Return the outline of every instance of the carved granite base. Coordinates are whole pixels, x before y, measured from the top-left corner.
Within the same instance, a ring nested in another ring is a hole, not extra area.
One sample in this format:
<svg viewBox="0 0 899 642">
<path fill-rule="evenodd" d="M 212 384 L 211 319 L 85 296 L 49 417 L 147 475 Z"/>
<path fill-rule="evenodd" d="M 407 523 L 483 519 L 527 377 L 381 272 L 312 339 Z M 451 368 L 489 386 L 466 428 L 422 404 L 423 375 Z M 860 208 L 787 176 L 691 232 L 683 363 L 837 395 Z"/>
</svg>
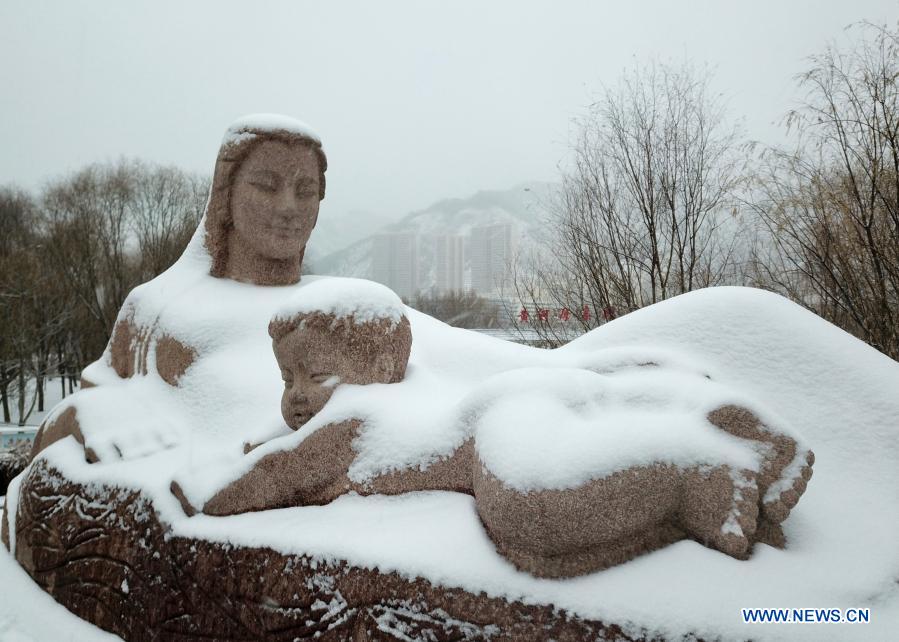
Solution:
<svg viewBox="0 0 899 642">
<path fill-rule="evenodd" d="M 152 505 L 140 492 L 73 483 L 43 461 L 37 461 L 23 481 L 16 523 L 16 558 L 38 584 L 73 613 L 128 640 L 432 640 L 632 640 L 619 627 L 572 617 L 550 605 L 536 606 L 435 586 L 426 581 L 355 567 L 342 562 L 323 562 L 304 555 L 286 555 L 267 548 L 238 547 L 174 536 L 157 517 Z"/>
</svg>

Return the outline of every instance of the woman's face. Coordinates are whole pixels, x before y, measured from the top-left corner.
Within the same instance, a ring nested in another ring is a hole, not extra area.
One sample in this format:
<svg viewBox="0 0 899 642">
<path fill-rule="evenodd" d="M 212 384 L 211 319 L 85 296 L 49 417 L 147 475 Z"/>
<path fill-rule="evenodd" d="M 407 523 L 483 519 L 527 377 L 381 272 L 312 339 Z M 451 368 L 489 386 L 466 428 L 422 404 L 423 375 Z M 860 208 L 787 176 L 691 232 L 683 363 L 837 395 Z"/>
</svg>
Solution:
<svg viewBox="0 0 899 642">
<path fill-rule="evenodd" d="M 317 156 L 310 146 L 267 140 L 256 145 L 238 169 L 231 191 L 231 212 L 236 235 L 243 245 L 255 254 L 272 259 L 287 259 L 299 256 L 306 244 L 317 220 L 319 205 L 319 166 Z"/>
</svg>

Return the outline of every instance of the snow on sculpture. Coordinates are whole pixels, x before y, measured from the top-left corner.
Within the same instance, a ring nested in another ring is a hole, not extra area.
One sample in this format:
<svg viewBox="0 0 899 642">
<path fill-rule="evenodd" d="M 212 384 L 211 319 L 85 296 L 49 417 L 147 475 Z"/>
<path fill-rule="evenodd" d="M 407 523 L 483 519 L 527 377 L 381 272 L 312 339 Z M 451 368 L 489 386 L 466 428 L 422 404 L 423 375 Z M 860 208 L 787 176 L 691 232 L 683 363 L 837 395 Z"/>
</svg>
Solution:
<svg viewBox="0 0 899 642">
<path fill-rule="evenodd" d="M 404 378 L 412 342 L 410 325 L 399 297 L 384 286 L 370 282 L 350 280 L 322 280 L 307 286 L 296 302 L 283 305 L 269 325 L 274 351 L 285 384 L 280 407 L 285 423 L 297 431 L 323 408 L 339 384 L 363 385 L 396 383 Z M 325 503 L 350 490 L 346 472 L 352 459 L 351 443 L 359 426 L 358 420 L 350 419 L 326 427 L 311 435 L 295 450 L 264 456 L 251 471 L 216 494 L 203 508 L 207 513 L 222 515 L 287 506 Z M 176 482 L 172 488 L 190 514 L 194 511 Z"/>
<path fill-rule="evenodd" d="M 27 470 L 11 483 L 2 520 L 2 541 L 35 582 L 78 615 L 129 639 L 560 639 L 641 639 L 647 637 L 741 637 L 732 615 L 739 605 L 767 602 L 773 587 L 805 603 L 850 603 L 892 580 L 890 525 L 895 522 L 895 466 L 878 440 L 895 427 L 895 364 L 785 299 L 746 288 L 718 288 L 686 295 L 617 319 L 556 350 L 536 349 L 453 328 L 406 307 L 385 287 L 357 279 L 299 276 L 299 265 L 317 208 L 309 194 L 324 187 L 317 137 L 301 124 L 267 116 L 238 124 L 226 135 L 206 216 L 186 251 L 170 270 L 130 293 L 104 357 L 85 371 L 85 388 L 50 412 Z M 795 426 L 813 437 L 820 458 L 813 487 L 784 528 L 811 475 L 812 453 Z M 271 188 L 295 206 L 301 224 L 281 225 Z M 672 577 L 690 585 L 689 608 L 670 598 Z M 721 592 L 736 570 L 734 558 L 747 558 L 745 580 Z M 883 513 L 845 499 L 858 496 L 875 498 Z M 655 549 L 659 551 L 611 571 L 591 573 Z M 583 575 L 574 583 L 534 578 Z M 849 378 L 843 365 L 857 362 L 865 366 Z M 808 573 L 836 563 L 844 573 Z M 871 427 L 862 434 L 845 428 L 854 422 Z M 251 239 L 256 209 L 261 233 Z"/>
<path fill-rule="evenodd" d="M 169 386 L 176 386 L 203 351 L 215 350 L 207 335 L 235 321 L 228 315 L 197 320 L 207 336 L 198 336 L 196 332 L 178 332 L 184 305 L 194 307 L 200 316 L 211 296 L 197 298 L 197 292 L 184 286 L 191 281 L 202 280 L 205 275 L 261 286 L 293 285 L 299 283 L 306 244 L 317 221 L 320 201 L 324 198 L 327 161 L 318 135 L 305 123 L 284 116 L 263 114 L 243 117 L 228 127 L 219 150 L 206 212 L 185 254 L 170 270 L 150 283 L 136 289 L 126 298 L 102 361 L 86 369 L 82 379 L 82 389 L 154 372 Z M 83 445 L 86 439 L 77 417 L 77 400 L 49 415 L 36 438 L 31 457 L 58 440 L 72 434 Z M 162 430 L 159 440 L 168 444 L 174 437 L 169 429 Z M 91 462 L 98 459 L 97 449 L 86 447 L 86 456 Z M 120 444 L 111 444 L 112 456 L 120 455 Z M 194 300 L 186 300 L 185 293 L 189 291 Z"/>
<path fill-rule="evenodd" d="M 224 515 L 292 506 L 325 504 L 348 492 L 392 494 L 428 490 L 452 490 L 473 495 L 479 515 L 498 550 L 520 568 L 540 576 L 560 577 L 584 574 L 622 562 L 687 536 L 739 559 L 747 558 L 756 540 L 783 547 L 781 524 L 798 501 L 811 475 L 812 454 L 791 435 L 765 424 L 747 408 L 723 402 L 731 393 L 701 372 L 659 364 L 647 355 L 619 350 L 616 360 L 594 356 L 593 368 L 522 368 L 495 375 L 462 401 L 456 419 L 468 436 L 450 456 L 431 456 L 361 483 L 350 478 L 350 470 L 363 447 L 354 447 L 365 420 L 350 416 L 306 432 L 299 445 L 254 457 L 250 470 L 225 486 L 202 505 L 202 513 Z M 401 300 L 383 286 L 362 281 L 323 280 L 305 287 L 280 309 L 268 327 L 285 384 L 281 406 L 284 422 L 300 431 L 343 384 L 389 384 L 403 380 L 412 338 Z M 179 483 L 172 487 L 187 512 L 195 512 Z"/>
<path fill-rule="evenodd" d="M 565 577 L 600 570 L 686 537 L 740 559 L 747 559 L 756 541 L 782 547 L 785 542 L 780 526 L 806 487 L 814 457 L 786 431 L 765 424 L 746 407 L 722 404 L 730 392 L 701 376 L 691 381 L 682 373 L 645 365 L 642 372 L 598 374 L 587 369 L 523 369 L 496 376 L 469 400 L 477 458 L 473 470 L 473 488 L 479 514 L 498 550 L 518 567 L 540 576 Z"/>
</svg>

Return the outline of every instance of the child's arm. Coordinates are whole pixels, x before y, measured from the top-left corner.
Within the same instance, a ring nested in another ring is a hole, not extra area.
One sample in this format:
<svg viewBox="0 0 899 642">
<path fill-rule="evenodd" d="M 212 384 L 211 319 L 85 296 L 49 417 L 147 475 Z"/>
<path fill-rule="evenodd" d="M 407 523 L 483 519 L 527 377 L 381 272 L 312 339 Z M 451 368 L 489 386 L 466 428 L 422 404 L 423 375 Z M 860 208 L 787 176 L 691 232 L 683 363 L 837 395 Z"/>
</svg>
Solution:
<svg viewBox="0 0 899 642">
<path fill-rule="evenodd" d="M 203 513 L 211 515 L 228 515 L 275 508 L 328 503 L 346 491 L 349 484 L 346 474 L 355 455 L 351 445 L 361 423 L 355 419 L 328 425 L 316 431 L 292 450 L 271 453 L 261 458 L 251 470 L 214 495 L 202 508 Z"/>
</svg>

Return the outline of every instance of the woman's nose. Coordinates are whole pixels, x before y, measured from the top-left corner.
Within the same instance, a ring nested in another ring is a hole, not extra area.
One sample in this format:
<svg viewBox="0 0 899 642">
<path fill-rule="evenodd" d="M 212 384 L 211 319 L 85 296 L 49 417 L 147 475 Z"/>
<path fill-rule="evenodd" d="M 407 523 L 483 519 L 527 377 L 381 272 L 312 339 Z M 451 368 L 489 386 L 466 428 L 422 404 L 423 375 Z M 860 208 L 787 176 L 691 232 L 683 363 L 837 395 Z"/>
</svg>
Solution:
<svg viewBox="0 0 899 642">
<path fill-rule="evenodd" d="M 289 186 L 280 190 L 278 194 L 276 203 L 278 212 L 289 216 L 295 214 L 299 208 L 299 202 L 296 194 L 293 188 Z"/>
</svg>

